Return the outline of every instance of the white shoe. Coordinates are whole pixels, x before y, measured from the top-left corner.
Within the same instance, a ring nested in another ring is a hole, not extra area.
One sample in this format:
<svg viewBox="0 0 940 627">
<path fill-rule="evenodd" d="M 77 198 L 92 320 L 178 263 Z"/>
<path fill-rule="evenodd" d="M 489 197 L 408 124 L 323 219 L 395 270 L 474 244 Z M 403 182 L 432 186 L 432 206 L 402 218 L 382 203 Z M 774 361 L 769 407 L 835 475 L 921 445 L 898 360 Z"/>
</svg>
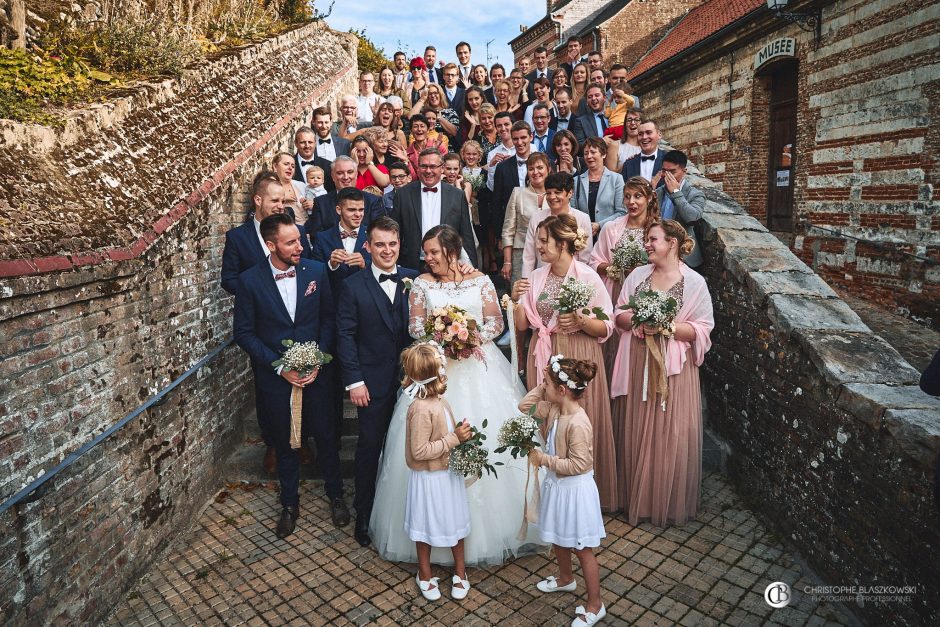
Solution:
<svg viewBox="0 0 940 627">
<path fill-rule="evenodd" d="M 451 596 L 454 600 L 463 600 L 468 594 L 470 589 L 470 585 L 467 579 L 461 579 L 458 575 L 454 574 L 452 580 Z M 458 584 L 462 584 L 462 588 L 455 586 Z"/>
<path fill-rule="evenodd" d="M 511 345 L 511 336 L 509 330 L 497 339 L 496 344 L 501 347 L 506 347 Z"/>
<path fill-rule="evenodd" d="M 441 594 L 438 583 L 439 579 L 440 578 L 434 577 L 427 581 L 420 580 L 420 575 L 416 574 L 416 581 L 423 597 L 430 601 L 435 601 L 441 599 Z"/>
<path fill-rule="evenodd" d="M 606 609 L 603 604 L 597 614 L 587 612 L 583 606 L 578 606 L 576 609 L 576 618 L 571 622 L 571 627 L 588 627 L 596 624 L 606 616 Z M 579 616 L 584 616 L 583 619 Z"/>
<path fill-rule="evenodd" d="M 576 591 L 577 585 L 576 580 L 573 579 L 570 583 L 563 586 L 558 586 L 555 576 L 550 576 L 537 584 L 537 589 L 543 593 L 564 592 L 572 592 Z"/>
</svg>

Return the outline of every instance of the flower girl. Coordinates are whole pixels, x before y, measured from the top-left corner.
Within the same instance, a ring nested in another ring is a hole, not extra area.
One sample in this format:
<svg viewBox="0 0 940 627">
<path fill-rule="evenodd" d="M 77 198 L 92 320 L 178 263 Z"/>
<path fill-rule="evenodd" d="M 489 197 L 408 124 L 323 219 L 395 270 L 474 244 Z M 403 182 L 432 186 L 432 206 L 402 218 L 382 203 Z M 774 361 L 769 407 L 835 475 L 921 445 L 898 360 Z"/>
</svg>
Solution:
<svg viewBox="0 0 940 627">
<path fill-rule="evenodd" d="M 544 452 L 534 448 L 529 454 L 530 462 L 537 467 L 544 466 L 549 469 L 541 487 L 538 524 L 543 541 L 552 543 L 558 563 L 559 576 L 550 576 L 536 585 L 542 593 L 573 592 L 578 588 L 572 571 L 571 556 L 572 549 L 579 559 L 587 589 L 587 606 L 578 606 L 571 627 L 582 627 L 597 624 L 607 613 L 601 601 L 598 563 L 592 551 L 606 535 L 600 507 L 599 493 L 593 476 L 592 426 L 589 418 L 578 402 L 597 370 L 595 362 L 565 358 L 559 354 L 551 357 L 542 383 L 527 394 L 518 407 L 525 413 L 535 404 L 535 416 L 544 419 L 542 428 L 546 443 Z"/>
<path fill-rule="evenodd" d="M 402 383 L 404 390 L 413 400 L 408 409 L 405 453 L 406 463 L 410 470 L 405 509 L 404 529 L 409 538 L 416 543 L 418 570 L 416 581 L 423 596 L 430 602 L 441 598 L 437 577 L 431 578 L 431 547 L 451 547 L 455 571 L 452 582 L 451 595 L 457 601 L 466 597 L 470 587 L 466 576 L 464 558 L 464 540 L 470 530 L 469 512 L 464 478 L 448 470 L 450 450 L 471 437 L 471 429 L 466 420 L 455 426 L 451 408 L 441 395 L 446 391 L 446 375 L 444 371 L 444 359 L 437 346 L 429 343 L 416 343 L 402 352 L 402 363 L 405 377 Z"/>
</svg>

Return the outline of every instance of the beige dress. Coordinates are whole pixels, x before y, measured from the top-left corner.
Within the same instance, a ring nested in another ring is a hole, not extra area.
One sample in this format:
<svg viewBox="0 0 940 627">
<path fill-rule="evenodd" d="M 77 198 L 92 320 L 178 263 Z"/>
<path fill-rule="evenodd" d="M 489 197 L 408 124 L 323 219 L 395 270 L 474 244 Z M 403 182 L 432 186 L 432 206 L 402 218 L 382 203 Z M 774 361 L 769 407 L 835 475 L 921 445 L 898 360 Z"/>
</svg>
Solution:
<svg viewBox="0 0 940 627">
<path fill-rule="evenodd" d="M 614 333 L 603 345 L 603 353 L 608 384 L 610 384 L 613 367 L 619 347 L 620 339 L 620 333 Z M 623 280 L 617 280 L 605 279 L 605 283 L 608 287 L 612 302 L 616 303 L 619 297 L 623 284 Z M 630 235 L 642 241 L 645 232 L 644 228 L 631 228 L 629 227 L 624 229 L 616 245 L 620 246 Z"/>
<path fill-rule="evenodd" d="M 620 456 L 618 460 L 618 477 L 625 492 L 625 508 L 628 520 L 632 526 L 649 519 L 654 525 L 681 524 L 695 517 L 698 508 L 701 473 L 702 421 L 699 370 L 690 356 L 678 375 L 668 377 L 668 398 L 664 412 L 661 405 L 661 396 L 657 394 L 643 402 L 642 386 L 646 351 L 645 341 L 625 333 L 622 341 L 632 341 L 629 364 L 631 392 L 614 400 L 615 438 Z M 681 310 L 684 285 L 684 278 L 668 290 L 669 295 L 677 299 Z M 636 292 L 650 290 L 650 279 L 637 286 Z"/>
<path fill-rule="evenodd" d="M 610 396 L 606 378 L 599 375 L 604 371 L 602 349 L 597 339 L 582 332 L 570 334 L 552 333 L 552 354 L 560 353 L 569 358 L 593 361 L 598 365 L 598 375 L 589 385 L 579 402 L 591 421 L 593 432 L 594 470 L 602 511 L 616 511 L 621 508 L 620 497 L 621 492 L 617 486 L 617 467 L 610 411 Z M 550 273 L 546 280 L 544 292 L 549 296 L 537 304 L 538 313 L 545 325 L 557 313 L 552 307 L 556 302 L 564 277 L 558 277 Z M 538 385 L 535 361 L 535 341 L 529 345 L 527 364 L 527 387 L 531 390 Z"/>
</svg>

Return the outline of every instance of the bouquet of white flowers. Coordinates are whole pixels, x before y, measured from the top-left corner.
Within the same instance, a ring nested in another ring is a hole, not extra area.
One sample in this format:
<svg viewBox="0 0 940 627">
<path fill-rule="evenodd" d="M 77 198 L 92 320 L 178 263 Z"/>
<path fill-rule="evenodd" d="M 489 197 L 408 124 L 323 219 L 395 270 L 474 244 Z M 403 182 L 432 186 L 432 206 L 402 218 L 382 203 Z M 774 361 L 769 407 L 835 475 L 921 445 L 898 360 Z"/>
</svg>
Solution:
<svg viewBox="0 0 940 627">
<path fill-rule="evenodd" d="M 526 457 L 530 451 L 538 446 L 536 438 L 539 431 L 539 419 L 534 416 L 535 404 L 526 415 L 518 415 L 504 422 L 498 433 L 498 447 L 493 451 L 498 454 L 509 450 L 512 457 L 517 458 Z"/>
<path fill-rule="evenodd" d="M 475 427 L 471 426 L 471 437 L 451 450 L 449 461 L 449 467 L 451 471 L 466 478 L 468 486 L 481 477 L 484 470 L 489 474 L 496 476 L 496 471 L 493 465 L 489 463 L 489 452 L 483 445 L 486 436 Z M 488 423 L 485 419 L 481 424 L 484 429 Z"/>
<path fill-rule="evenodd" d="M 678 303 L 676 299 L 663 292 L 655 290 L 648 290 L 632 295 L 627 305 L 621 305 L 620 309 L 629 309 L 633 311 L 632 326 L 636 328 L 641 325 L 656 327 L 660 332 L 654 335 L 645 334 L 644 339 L 647 348 L 644 366 L 643 400 L 647 401 L 649 384 L 655 380 L 656 388 L 653 393 L 660 393 L 662 400 L 662 408 L 665 412 L 668 395 L 668 385 L 665 365 L 666 337 L 674 334 L 674 322 L 678 312 Z M 650 357 L 654 360 L 650 363 Z"/>
<path fill-rule="evenodd" d="M 636 267 L 648 262 L 648 256 L 643 246 L 641 241 L 631 234 L 627 234 L 626 238 L 621 238 L 621 240 L 613 250 L 611 262 L 606 271 L 609 278 L 622 281 L 629 272 Z"/>
<path fill-rule="evenodd" d="M 608 317 L 601 307 L 588 308 L 588 305 L 595 294 L 595 288 L 588 284 L 573 277 L 568 277 L 561 286 L 557 302 L 551 306 L 561 314 L 573 313 L 577 311 L 587 315 L 594 314 L 598 320 L 608 320 Z M 541 301 L 547 299 L 547 294 L 543 292 L 537 299 Z"/>
<path fill-rule="evenodd" d="M 280 358 L 272 363 L 273 367 L 297 372 L 301 378 L 307 377 L 323 365 L 328 363 L 333 359 L 330 354 L 322 352 L 316 341 L 302 342 L 295 342 L 290 339 L 286 339 L 281 342 L 287 349 Z M 295 385 L 291 389 L 291 429 L 290 444 L 292 449 L 299 449 L 301 445 L 302 399 L 303 389 Z"/>
</svg>

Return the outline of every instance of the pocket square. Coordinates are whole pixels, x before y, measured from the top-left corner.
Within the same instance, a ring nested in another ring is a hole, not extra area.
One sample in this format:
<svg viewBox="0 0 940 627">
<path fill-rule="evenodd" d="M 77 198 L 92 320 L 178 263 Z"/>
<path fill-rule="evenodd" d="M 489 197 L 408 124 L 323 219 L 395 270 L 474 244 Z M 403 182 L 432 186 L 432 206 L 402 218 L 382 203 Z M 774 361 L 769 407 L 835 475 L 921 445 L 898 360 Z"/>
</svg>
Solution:
<svg viewBox="0 0 940 627">
<path fill-rule="evenodd" d="M 317 285 L 316 281 L 311 281 L 308 285 L 305 292 L 304 297 L 309 296 L 315 292 L 317 288 Z"/>
</svg>

